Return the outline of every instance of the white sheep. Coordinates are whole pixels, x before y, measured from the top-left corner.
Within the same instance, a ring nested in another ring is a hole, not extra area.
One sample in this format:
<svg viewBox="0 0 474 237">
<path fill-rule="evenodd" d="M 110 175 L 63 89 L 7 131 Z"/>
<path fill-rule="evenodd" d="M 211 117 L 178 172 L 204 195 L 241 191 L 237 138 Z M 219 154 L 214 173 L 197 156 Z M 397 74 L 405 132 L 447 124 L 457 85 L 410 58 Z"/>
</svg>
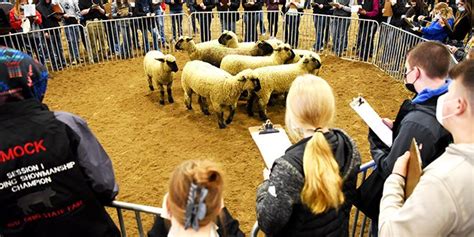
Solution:
<svg viewBox="0 0 474 237">
<path fill-rule="evenodd" d="M 191 60 L 200 60 L 211 64 L 217 67 L 219 67 L 223 58 L 227 55 L 235 54 L 240 55 L 265 56 L 272 53 L 273 49 L 270 44 L 260 41 L 254 45 L 251 49 L 231 48 L 226 47 L 221 45 L 215 46 L 204 43 L 200 43 L 196 44 L 191 37 L 180 37 L 175 46 L 175 48 L 179 50 L 183 50 L 187 51 L 189 56 Z"/>
<path fill-rule="evenodd" d="M 234 75 L 246 69 L 253 69 L 266 66 L 285 64 L 289 60 L 293 59 L 295 55 L 289 44 L 283 44 L 274 49 L 272 55 L 268 56 L 258 56 L 236 55 L 228 55 L 223 58 L 220 68 Z"/>
<path fill-rule="evenodd" d="M 225 30 L 220 36 L 217 41 L 218 41 L 218 43 L 224 46 L 231 48 L 237 48 L 239 44 L 238 42 L 238 38 L 236 34 L 234 32 Z"/>
<path fill-rule="evenodd" d="M 284 42 L 278 39 L 274 38 L 272 39 L 264 40 L 271 45 L 274 49 L 278 47 L 279 45 L 284 44 Z"/>
<path fill-rule="evenodd" d="M 192 94 L 195 93 L 199 96 L 198 101 L 200 105 L 201 109 L 204 114 L 209 115 L 207 101 L 208 99 L 212 107 L 217 114 L 219 128 L 225 128 L 226 124 L 230 124 L 232 121 L 240 94 L 245 90 L 260 91 L 260 86 L 259 81 L 253 77 L 252 70 L 245 70 L 237 75 L 233 76 L 223 70 L 203 61 L 196 60 L 189 62 L 184 66 L 181 79 L 182 87 L 184 91 L 184 99 L 186 107 L 190 110 L 192 109 Z M 224 124 L 224 108 L 228 107 L 231 110 Z"/>
<path fill-rule="evenodd" d="M 321 67 L 320 56 L 314 53 L 309 55 L 305 55 L 298 63 L 263 67 L 253 70 L 253 75 L 260 80 L 261 87 L 260 91 L 253 91 L 247 105 L 247 111 L 249 116 L 253 116 L 253 101 L 258 98 L 259 115 L 262 120 L 266 120 L 267 118 L 266 107 L 272 94 L 272 93 L 279 94 L 286 94 L 295 78 L 301 75 L 308 74 Z"/>
<path fill-rule="evenodd" d="M 144 65 L 144 71 L 147 77 L 150 91 L 154 91 L 153 82 L 154 80 L 160 88 L 160 98 L 159 103 L 163 105 L 164 103 L 164 84 L 167 88 L 168 99 L 169 103 L 173 103 L 172 91 L 171 89 L 173 81 L 173 72 L 177 72 L 178 68 L 175 57 L 169 54 L 165 55 L 159 51 L 149 51 L 145 56 L 143 61 Z"/>
</svg>

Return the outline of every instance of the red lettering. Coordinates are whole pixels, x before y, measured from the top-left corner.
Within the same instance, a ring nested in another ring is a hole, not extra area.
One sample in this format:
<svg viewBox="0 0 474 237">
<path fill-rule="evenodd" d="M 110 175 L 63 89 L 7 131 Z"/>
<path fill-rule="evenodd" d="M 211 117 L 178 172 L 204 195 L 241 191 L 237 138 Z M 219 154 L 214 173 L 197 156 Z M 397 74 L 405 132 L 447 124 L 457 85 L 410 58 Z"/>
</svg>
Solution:
<svg viewBox="0 0 474 237">
<path fill-rule="evenodd" d="M 20 225 L 20 221 L 18 220 L 11 222 L 6 225 L 8 229 L 9 228 L 12 228 Z"/>
<path fill-rule="evenodd" d="M 46 151 L 46 149 L 43 145 L 43 141 L 45 140 L 42 139 L 38 141 L 34 141 L 34 143 L 35 149 L 37 153 L 41 151 L 40 150 Z"/>
<path fill-rule="evenodd" d="M 24 151 L 22 146 L 16 146 L 13 148 L 13 152 L 16 158 L 19 157 L 23 156 L 24 155 Z"/>
<path fill-rule="evenodd" d="M 4 151 L 0 151 L 0 157 L 2 162 L 7 162 L 5 161 L 13 160 L 15 158 L 13 153 L 12 149 L 9 149 L 7 153 L 7 155 Z"/>
<path fill-rule="evenodd" d="M 32 143 L 27 143 L 26 145 L 25 143 L 24 149 L 26 153 L 26 154 L 31 155 L 35 153 L 35 149 L 32 148 L 34 147 Z M 27 149 L 30 147 L 31 147 L 31 149 Z"/>
</svg>

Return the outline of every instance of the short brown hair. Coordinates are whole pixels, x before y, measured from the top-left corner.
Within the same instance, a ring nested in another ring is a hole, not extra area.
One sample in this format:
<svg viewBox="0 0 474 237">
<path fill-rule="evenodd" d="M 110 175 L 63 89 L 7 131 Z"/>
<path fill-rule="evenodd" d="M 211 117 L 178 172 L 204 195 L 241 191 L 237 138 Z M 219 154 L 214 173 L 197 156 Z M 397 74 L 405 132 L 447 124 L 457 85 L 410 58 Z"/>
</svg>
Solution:
<svg viewBox="0 0 474 237">
<path fill-rule="evenodd" d="M 450 53 L 444 45 L 440 43 L 430 41 L 428 42 L 423 42 L 417 45 L 408 52 L 407 59 L 408 62 L 411 67 L 419 67 L 423 69 L 426 73 L 428 77 L 433 78 L 443 78 L 447 76 L 449 70 L 450 60 Z"/>
<path fill-rule="evenodd" d="M 463 87 L 465 87 L 468 92 L 472 95 L 474 94 L 474 59 L 471 59 L 463 61 L 452 68 L 449 72 L 449 74 L 450 78 L 460 80 Z"/>
</svg>

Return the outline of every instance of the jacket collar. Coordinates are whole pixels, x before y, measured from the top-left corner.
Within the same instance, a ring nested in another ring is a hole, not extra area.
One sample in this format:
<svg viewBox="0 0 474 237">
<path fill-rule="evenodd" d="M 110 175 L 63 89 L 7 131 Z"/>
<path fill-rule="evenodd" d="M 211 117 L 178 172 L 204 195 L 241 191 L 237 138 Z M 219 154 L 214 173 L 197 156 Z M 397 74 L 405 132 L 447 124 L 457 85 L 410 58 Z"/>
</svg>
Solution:
<svg viewBox="0 0 474 237">
<path fill-rule="evenodd" d="M 36 99 L 32 98 L 16 102 L 10 102 L 0 106 L 0 120 L 6 120 L 19 116 L 28 114 L 32 112 L 33 111 L 40 111 L 49 110 L 46 105 L 43 104 Z"/>
</svg>

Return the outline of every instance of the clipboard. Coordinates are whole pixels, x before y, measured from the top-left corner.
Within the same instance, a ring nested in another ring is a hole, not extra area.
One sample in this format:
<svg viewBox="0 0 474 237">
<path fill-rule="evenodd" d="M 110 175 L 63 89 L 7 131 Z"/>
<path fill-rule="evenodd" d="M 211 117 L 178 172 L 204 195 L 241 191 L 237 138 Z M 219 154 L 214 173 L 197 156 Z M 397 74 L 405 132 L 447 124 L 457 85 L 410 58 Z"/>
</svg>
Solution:
<svg viewBox="0 0 474 237">
<path fill-rule="evenodd" d="M 350 104 L 351 108 L 355 110 L 355 111 L 383 142 L 390 148 L 392 144 L 392 137 L 393 133 L 391 129 L 385 125 L 382 121 L 382 119 L 374 110 L 364 98 L 359 96 L 352 100 Z"/>
<path fill-rule="evenodd" d="M 419 181 L 423 171 L 422 170 L 422 165 L 420 153 L 416 140 L 413 137 L 412 142 L 410 148 L 410 157 L 407 166 L 407 172 L 405 188 L 405 201 L 412 193 L 416 186 Z"/>
<path fill-rule="evenodd" d="M 265 124 L 263 126 L 259 126 L 249 127 L 249 131 L 262 156 L 264 162 L 267 169 L 271 171 L 274 161 L 279 158 L 285 154 L 285 152 L 292 144 L 287 135 L 283 127 L 279 125 L 272 125 L 273 129 L 277 130 L 278 132 L 274 131 L 270 133 L 263 133 Z"/>
</svg>

